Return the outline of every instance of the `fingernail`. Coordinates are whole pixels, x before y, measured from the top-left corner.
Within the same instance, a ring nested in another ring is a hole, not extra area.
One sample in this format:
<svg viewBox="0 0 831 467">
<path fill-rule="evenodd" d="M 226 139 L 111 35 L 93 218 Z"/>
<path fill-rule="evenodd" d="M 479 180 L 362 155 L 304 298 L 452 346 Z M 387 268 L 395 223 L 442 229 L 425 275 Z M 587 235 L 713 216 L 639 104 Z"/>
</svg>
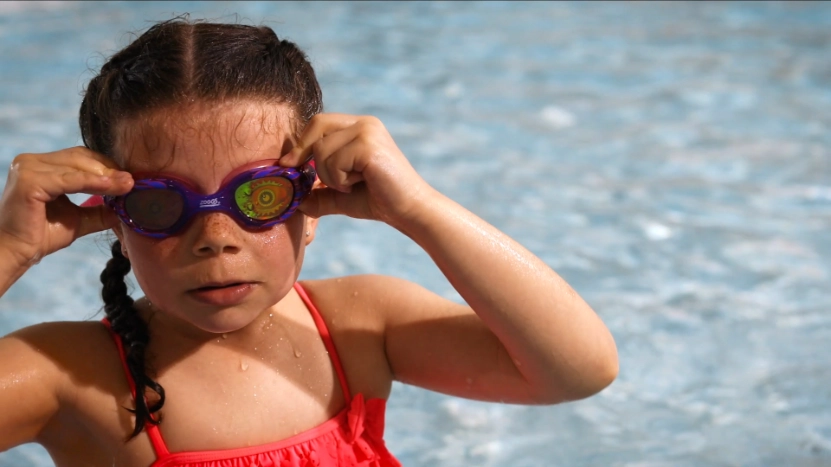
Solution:
<svg viewBox="0 0 831 467">
<path fill-rule="evenodd" d="M 125 172 L 117 172 L 113 177 L 117 182 L 121 183 L 125 183 L 129 181 L 132 177 L 129 173 Z"/>
</svg>

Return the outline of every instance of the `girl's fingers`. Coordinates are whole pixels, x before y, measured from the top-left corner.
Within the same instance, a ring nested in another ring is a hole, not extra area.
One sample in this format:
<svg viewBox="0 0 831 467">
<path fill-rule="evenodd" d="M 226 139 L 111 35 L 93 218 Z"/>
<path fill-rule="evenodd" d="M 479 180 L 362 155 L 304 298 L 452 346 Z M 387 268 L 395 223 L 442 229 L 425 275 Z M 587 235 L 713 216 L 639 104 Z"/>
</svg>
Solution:
<svg viewBox="0 0 831 467">
<path fill-rule="evenodd" d="M 339 213 L 337 207 L 338 203 L 337 199 L 345 194 L 331 188 L 325 187 L 313 190 L 298 208 L 302 212 L 308 216 L 318 218 L 326 215 Z"/>
<path fill-rule="evenodd" d="M 359 119 L 355 115 L 327 113 L 325 114 L 317 114 L 309 121 L 302 134 L 291 151 L 280 158 L 280 165 L 287 167 L 296 167 L 301 165 L 312 157 L 313 153 L 313 146 L 326 136 L 354 125 Z"/>
<path fill-rule="evenodd" d="M 118 224 L 119 219 L 115 213 L 108 207 L 103 205 L 92 207 L 75 207 L 78 211 L 80 221 L 75 231 L 75 238 L 79 238 L 86 235 L 113 228 Z"/>
<path fill-rule="evenodd" d="M 17 156 L 10 167 L 7 188 L 7 196 L 12 198 L 45 203 L 55 199 L 62 194 L 83 193 L 116 195 L 126 193 L 133 185 L 131 174 L 112 168 L 115 163 L 107 160 L 101 155 L 83 148 L 72 148 L 47 154 L 25 154 Z"/>
<path fill-rule="evenodd" d="M 54 165 L 60 165 L 72 167 L 76 169 L 93 173 L 100 175 L 107 175 L 111 173 L 121 171 L 115 161 L 108 157 L 84 147 L 74 147 L 59 151 L 43 154 L 42 158 L 44 162 Z"/>
<path fill-rule="evenodd" d="M 76 238 L 117 225 L 117 216 L 104 206 L 82 208 L 72 203 L 66 195 L 76 193 L 85 193 L 103 195 L 120 195 L 128 192 L 133 187 L 133 180 L 131 175 L 118 169 L 116 164 L 102 155 L 84 148 L 71 148 L 44 154 L 23 154 L 16 157 L 9 169 L 8 180 L 0 197 L 0 229 L 8 238 L 17 239 L 16 247 L 24 258 L 38 258 L 51 253 L 72 243 Z"/>
<path fill-rule="evenodd" d="M 313 190 L 308 198 L 299 206 L 299 210 L 310 217 L 317 218 L 328 215 L 346 215 L 353 218 L 364 219 L 372 219 L 372 215 L 366 200 L 366 196 L 354 196 L 326 187 Z M 360 192 L 366 190 L 366 186 L 362 184 L 356 186 L 354 190 L 357 194 L 362 195 Z"/>
<path fill-rule="evenodd" d="M 17 166 L 34 170 L 47 170 L 51 169 L 61 171 L 68 168 L 100 175 L 112 175 L 122 172 L 114 161 L 103 155 L 83 147 L 75 147 L 49 153 L 37 154 L 24 154 L 17 157 L 13 163 L 13 167 Z"/>
<path fill-rule="evenodd" d="M 47 217 L 52 225 L 59 226 L 63 234 L 59 235 L 54 239 L 66 236 L 60 243 L 68 244 L 80 237 L 114 227 L 118 223 L 118 218 L 113 211 L 105 206 L 87 207 L 79 207 L 72 203 L 66 196 L 62 195 L 49 205 L 47 209 Z M 52 232 L 57 234 L 57 230 Z"/>
<path fill-rule="evenodd" d="M 354 125 L 329 134 L 315 142 L 312 146 L 312 151 L 316 164 L 323 164 L 337 151 L 351 142 L 359 135 L 359 127 Z"/>
<path fill-rule="evenodd" d="M 318 175 L 323 183 L 329 187 L 342 192 L 350 192 L 353 185 L 364 180 L 362 169 L 363 163 L 361 159 L 366 149 L 362 142 L 357 139 L 354 139 L 345 145 L 340 147 L 327 158 L 322 161 L 318 166 Z"/>
<path fill-rule="evenodd" d="M 82 193 L 108 195 L 118 195 L 126 193 L 132 188 L 133 182 L 132 177 L 128 174 L 117 174 L 113 177 L 74 170 L 69 170 L 62 172 L 54 172 L 50 174 L 41 173 L 32 175 L 39 180 L 39 184 L 42 193 L 34 192 L 35 198 L 42 202 L 51 201 L 64 194 Z"/>
</svg>

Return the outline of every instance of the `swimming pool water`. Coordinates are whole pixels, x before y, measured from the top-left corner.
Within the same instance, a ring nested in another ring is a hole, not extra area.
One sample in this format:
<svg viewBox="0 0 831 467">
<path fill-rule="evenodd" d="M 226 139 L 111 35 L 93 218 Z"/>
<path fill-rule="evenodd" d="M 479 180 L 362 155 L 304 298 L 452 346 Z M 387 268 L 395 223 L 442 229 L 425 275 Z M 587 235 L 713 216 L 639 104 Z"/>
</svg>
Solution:
<svg viewBox="0 0 831 467">
<path fill-rule="evenodd" d="M 438 189 L 520 241 L 565 277 L 609 325 L 619 346 L 621 369 L 617 382 L 593 399 L 551 407 L 530 407 L 472 402 L 397 384 L 389 403 L 387 445 L 408 466 L 831 466 L 831 140 L 831 4 L 818 2 L 669 2 L 293 3 L 157 2 L 113 3 L 3 2 L 0 11 L 0 181 L 12 157 L 23 152 L 45 152 L 80 143 L 76 120 L 81 89 L 105 56 L 126 45 L 132 33 L 181 12 L 214 19 L 267 24 L 308 51 L 321 80 L 327 111 L 378 115 L 422 175 Z M 0 335 L 39 321 L 94 319 L 100 304 L 96 279 L 106 260 L 106 237 L 86 238 L 39 263 L 0 300 Z M 386 225 L 327 217 L 307 256 L 303 278 L 370 272 L 406 277 L 455 300 L 458 296 L 419 247 Z M 0 454 L 0 467 L 53 465 L 41 447 L 29 444 Z"/>
</svg>

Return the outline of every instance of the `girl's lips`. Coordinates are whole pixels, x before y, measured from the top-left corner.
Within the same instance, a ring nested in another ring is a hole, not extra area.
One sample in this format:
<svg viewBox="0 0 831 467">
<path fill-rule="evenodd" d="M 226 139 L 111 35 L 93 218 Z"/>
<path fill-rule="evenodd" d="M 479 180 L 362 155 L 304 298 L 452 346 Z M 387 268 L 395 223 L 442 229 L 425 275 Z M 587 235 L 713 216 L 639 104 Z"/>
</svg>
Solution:
<svg viewBox="0 0 831 467">
<path fill-rule="evenodd" d="M 256 285 L 255 283 L 234 283 L 226 285 L 208 286 L 190 290 L 188 294 L 195 299 L 203 303 L 215 306 L 226 307 L 237 305 L 245 299 L 254 289 Z"/>
</svg>

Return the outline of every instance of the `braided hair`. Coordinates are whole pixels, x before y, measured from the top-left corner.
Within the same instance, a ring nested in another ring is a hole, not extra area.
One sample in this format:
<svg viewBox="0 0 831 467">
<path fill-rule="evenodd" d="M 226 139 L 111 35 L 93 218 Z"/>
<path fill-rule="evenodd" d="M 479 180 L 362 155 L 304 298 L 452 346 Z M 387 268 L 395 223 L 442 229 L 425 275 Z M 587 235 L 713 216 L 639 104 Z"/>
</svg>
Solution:
<svg viewBox="0 0 831 467">
<path fill-rule="evenodd" d="M 316 114 L 322 111 L 322 94 L 314 71 L 305 54 L 292 42 L 279 39 L 270 27 L 191 21 L 185 16 L 155 24 L 120 51 L 111 56 L 87 86 L 79 112 L 79 123 L 84 146 L 111 158 L 115 156 L 116 129 L 119 123 L 183 104 L 195 102 L 214 104 L 245 99 L 290 106 L 299 119 L 300 129 Z M 129 260 L 122 254 L 120 242 L 112 244 L 112 256 L 101 275 L 104 308 L 112 329 L 122 340 L 128 369 L 136 384 L 135 409 L 127 409 L 135 414 L 135 427 L 129 439 L 138 435 L 148 423 L 159 424 L 161 419 L 152 415 L 161 409 L 165 401 L 164 390 L 148 373 L 145 364 L 149 335 L 147 325 L 137 313 L 124 281 L 131 268 Z M 149 390 L 158 395 L 149 406 L 145 396 Z"/>
<path fill-rule="evenodd" d="M 103 285 L 102 292 L 105 312 L 111 328 L 121 339 L 125 354 L 125 359 L 136 389 L 135 409 L 127 409 L 135 414 L 135 427 L 130 438 L 137 436 L 148 422 L 158 425 L 161 419 L 150 416 L 162 408 L 165 398 L 164 388 L 146 374 L 145 367 L 145 351 L 149 340 L 148 325 L 141 319 L 134 306 L 134 301 L 129 294 L 124 278 L 131 270 L 130 261 L 122 254 L 120 241 L 115 241 L 111 247 L 112 257 L 99 277 Z M 145 395 L 147 389 L 155 391 L 159 397 L 157 402 L 149 406 Z"/>
</svg>

